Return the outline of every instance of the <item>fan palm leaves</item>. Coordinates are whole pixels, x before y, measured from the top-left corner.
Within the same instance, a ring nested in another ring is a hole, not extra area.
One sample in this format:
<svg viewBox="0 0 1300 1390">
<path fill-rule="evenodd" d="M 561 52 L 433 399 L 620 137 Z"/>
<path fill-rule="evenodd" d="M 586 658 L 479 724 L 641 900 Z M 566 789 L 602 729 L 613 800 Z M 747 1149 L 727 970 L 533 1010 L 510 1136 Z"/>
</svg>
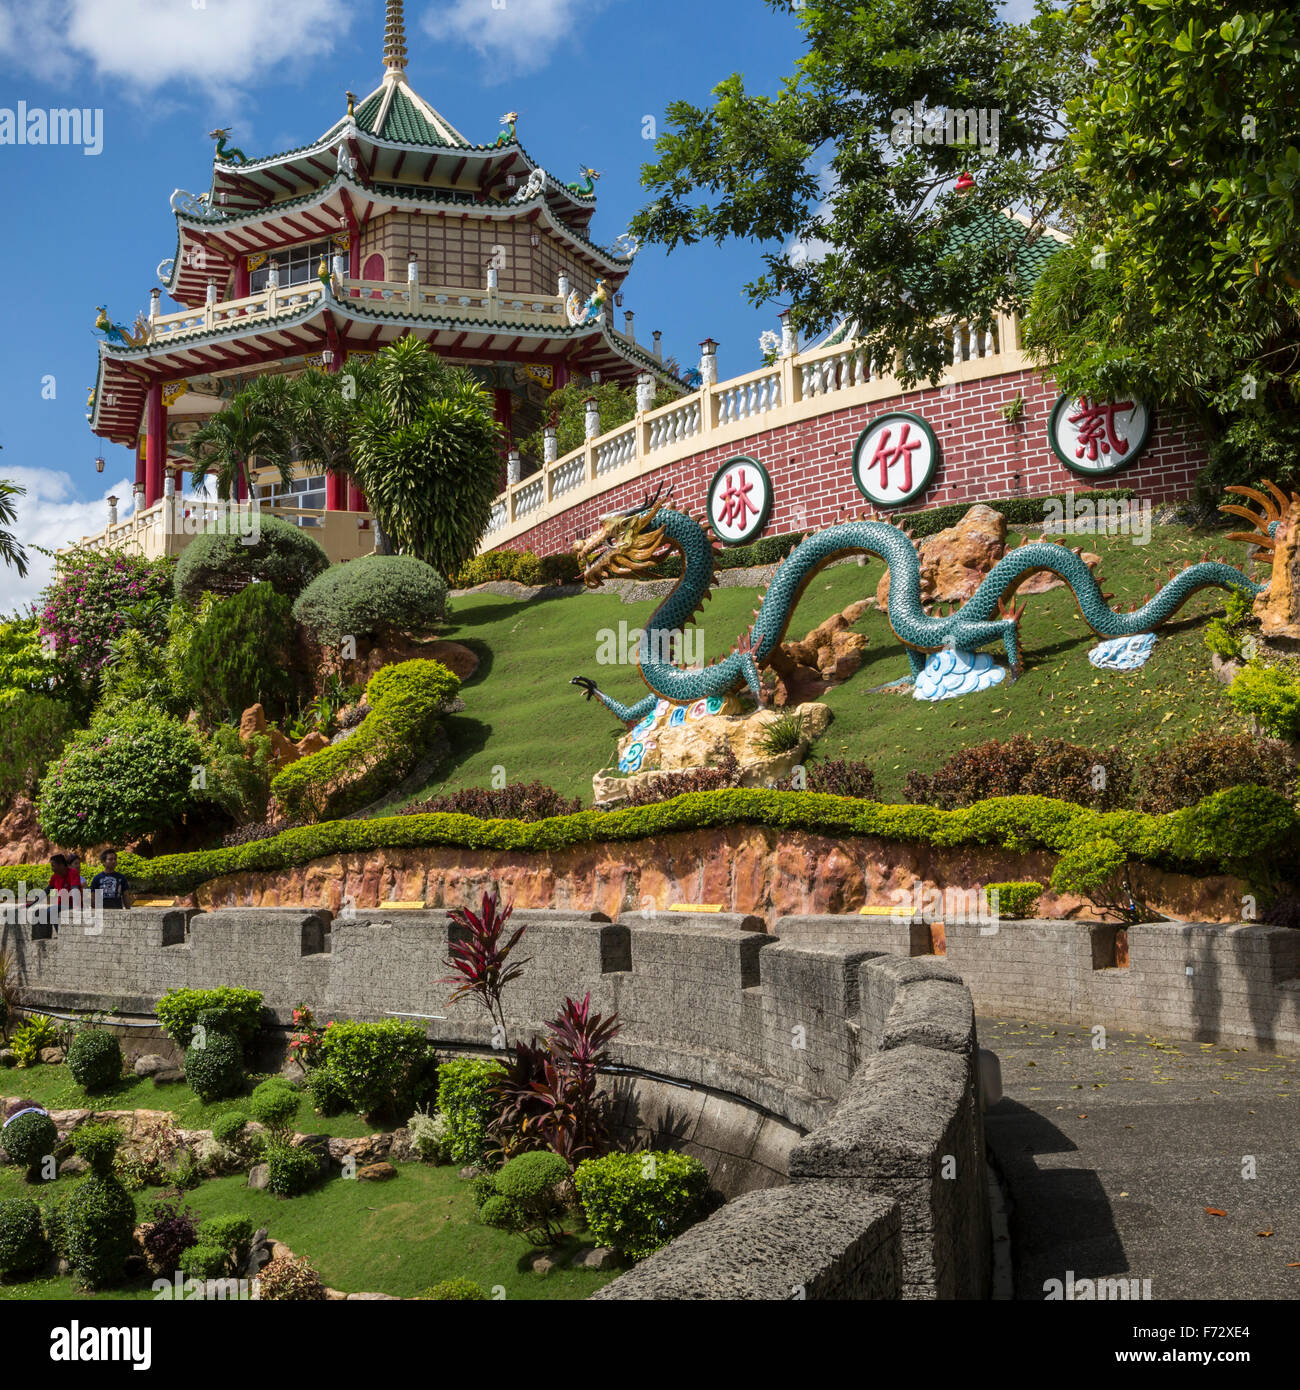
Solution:
<svg viewBox="0 0 1300 1390">
<path fill-rule="evenodd" d="M 226 500 L 236 494 L 240 480 L 249 478 L 252 459 L 276 468 L 286 489 L 293 479 L 292 403 L 296 393 L 296 383 L 284 375 L 268 375 L 256 378 L 233 397 L 229 404 L 202 424 L 180 451 L 192 461 L 192 474 L 196 479 L 208 473 L 214 476 L 218 496 Z"/>
<path fill-rule="evenodd" d="M 25 577 L 28 569 L 26 550 L 12 532 L 6 529 L 0 529 L 0 561 L 15 570 L 19 577 Z M 16 498 L 26 495 L 26 489 L 18 484 L 0 480 L 0 527 L 7 527 L 13 524 L 16 518 Z"/>
</svg>

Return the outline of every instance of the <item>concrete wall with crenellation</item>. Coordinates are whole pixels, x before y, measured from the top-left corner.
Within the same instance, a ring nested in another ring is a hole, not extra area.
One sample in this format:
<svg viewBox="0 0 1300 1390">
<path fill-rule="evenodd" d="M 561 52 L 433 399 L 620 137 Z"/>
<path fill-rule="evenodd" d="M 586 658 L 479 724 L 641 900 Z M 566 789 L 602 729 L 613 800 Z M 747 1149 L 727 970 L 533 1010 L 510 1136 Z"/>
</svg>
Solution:
<svg viewBox="0 0 1300 1390">
<path fill-rule="evenodd" d="M 762 932 L 759 919 L 726 913 L 699 920 L 610 922 L 599 915 L 520 910 L 526 969 L 504 994 L 511 1038 L 540 1031 L 565 998 L 589 994 L 598 1013 L 617 1012 L 623 1029 L 610 1048 L 615 1121 L 621 1133 L 693 1152 L 708 1164 L 713 1185 L 736 1199 L 605 1290 L 601 1298 L 983 1297 L 987 1291 L 990 1251 L 982 1130 L 976 1083 L 974 1016 L 969 993 L 951 970 L 860 946 L 802 945 Z M 11 908 L 2 925 L 28 1007 L 148 1014 L 168 988 L 237 985 L 261 990 L 270 1015 L 282 1026 L 300 1001 L 324 1016 L 376 1019 L 396 1014 L 420 1019 L 435 1043 L 457 1050 L 485 1050 L 493 1045 L 489 1019 L 471 999 L 448 1005 L 447 956 L 457 932 L 443 911 L 379 911 L 334 918 L 325 910 L 258 908 L 199 913 L 188 909 L 144 909 L 104 914 L 101 930 L 67 923 L 48 939 Z"/>
</svg>

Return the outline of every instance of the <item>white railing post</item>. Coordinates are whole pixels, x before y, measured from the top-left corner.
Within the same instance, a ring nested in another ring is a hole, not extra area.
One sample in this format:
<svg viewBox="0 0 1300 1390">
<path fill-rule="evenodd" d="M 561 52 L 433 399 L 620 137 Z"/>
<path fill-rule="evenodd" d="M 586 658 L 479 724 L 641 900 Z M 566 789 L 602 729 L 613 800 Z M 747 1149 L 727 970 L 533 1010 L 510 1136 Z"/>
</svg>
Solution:
<svg viewBox="0 0 1300 1390">
<path fill-rule="evenodd" d="M 507 456 L 507 485 L 513 485 L 521 482 L 521 456 L 518 449 L 511 449 Z"/>
<path fill-rule="evenodd" d="M 409 307 L 414 311 L 419 305 L 419 265 L 417 259 L 409 259 L 407 270 L 407 295 Z"/>
</svg>

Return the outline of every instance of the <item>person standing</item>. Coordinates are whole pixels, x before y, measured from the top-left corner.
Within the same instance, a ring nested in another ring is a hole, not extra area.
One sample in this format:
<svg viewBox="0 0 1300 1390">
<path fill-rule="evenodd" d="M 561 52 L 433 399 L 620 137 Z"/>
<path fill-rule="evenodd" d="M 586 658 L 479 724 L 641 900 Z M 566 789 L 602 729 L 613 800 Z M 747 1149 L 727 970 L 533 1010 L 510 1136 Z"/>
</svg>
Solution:
<svg viewBox="0 0 1300 1390">
<path fill-rule="evenodd" d="M 132 895 L 128 878 L 117 871 L 117 852 L 111 849 L 105 851 L 102 857 L 102 870 L 93 877 L 90 885 L 92 894 L 102 895 L 96 902 L 105 909 L 120 910 L 129 907 Z"/>
</svg>

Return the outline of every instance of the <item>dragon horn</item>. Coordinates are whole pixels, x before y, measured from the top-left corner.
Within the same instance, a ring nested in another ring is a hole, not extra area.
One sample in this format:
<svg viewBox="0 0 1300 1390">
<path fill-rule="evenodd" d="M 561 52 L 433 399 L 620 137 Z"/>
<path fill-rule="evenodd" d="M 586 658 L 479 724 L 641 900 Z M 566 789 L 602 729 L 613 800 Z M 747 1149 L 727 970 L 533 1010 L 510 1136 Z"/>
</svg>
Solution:
<svg viewBox="0 0 1300 1390">
<path fill-rule="evenodd" d="M 1262 480 L 1262 486 L 1269 490 L 1277 502 L 1281 511 L 1285 511 L 1289 505 L 1288 500 L 1284 492 L 1271 481 L 1267 480 Z"/>
<path fill-rule="evenodd" d="M 1264 548 L 1272 549 L 1277 545 L 1276 537 L 1266 536 L 1256 533 L 1234 532 L 1226 534 L 1225 538 L 1231 540 L 1238 541 Z"/>
<path fill-rule="evenodd" d="M 1254 488 L 1243 485 L 1229 485 L 1225 487 L 1225 491 L 1248 498 L 1259 503 L 1270 520 L 1276 520 L 1280 517 L 1272 498 Z"/>
<path fill-rule="evenodd" d="M 1221 512 L 1240 517 L 1249 521 L 1262 533 L 1267 533 L 1268 518 L 1262 516 L 1248 508 L 1234 504 L 1224 504 L 1219 508 Z"/>
</svg>

